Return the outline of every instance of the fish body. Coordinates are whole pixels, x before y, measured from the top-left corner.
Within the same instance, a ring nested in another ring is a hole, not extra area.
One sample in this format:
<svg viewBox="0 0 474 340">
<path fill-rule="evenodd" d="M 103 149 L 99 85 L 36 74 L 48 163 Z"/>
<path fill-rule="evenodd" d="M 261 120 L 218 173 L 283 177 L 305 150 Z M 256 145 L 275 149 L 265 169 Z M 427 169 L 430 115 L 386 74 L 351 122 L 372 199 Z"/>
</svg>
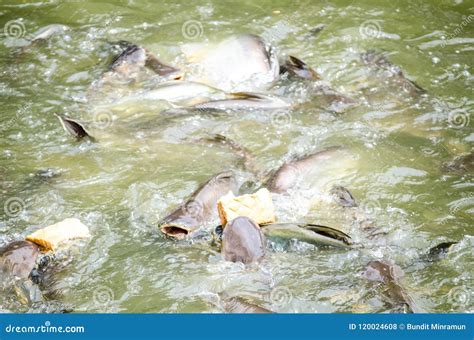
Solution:
<svg viewBox="0 0 474 340">
<path fill-rule="evenodd" d="M 402 311 L 409 313 L 417 313 L 421 312 L 412 299 L 398 283 L 398 279 L 404 275 L 403 271 L 399 266 L 390 264 L 382 261 L 370 261 L 367 266 L 364 275 L 368 280 L 373 281 L 381 282 L 386 286 L 385 294 L 389 301 L 395 305 L 402 308 Z"/>
<path fill-rule="evenodd" d="M 377 71 L 381 71 L 385 77 L 390 78 L 394 83 L 398 85 L 406 92 L 407 92 L 413 96 L 418 96 L 427 92 L 424 89 L 414 82 L 408 79 L 400 67 L 391 63 L 381 51 L 374 50 L 370 50 L 361 54 L 361 59 L 364 64 L 368 66 Z"/>
<path fill-rule="evenodd" d="M 250 34 L 246 34 L 231 37 L 221 42 L 215 46 L 207 46 L 203 47 L 197 51 L 189 52 L 184 51 L 190 61 L 197 65 L 199 71 L 197 75 L 191 75 L 191 79 L 201 81 L 211 86 L 219 88 L 227 92 L 246 91 L 254 91 L 257 89 L 265 89 L 278 78 L 279 72 L 279 64 L 274 49 L 269 45 L 265 43 L 261 37 Z"/>
<path fill-rule="evenodd" d="M 318 177 L 323 175 L 332 176 L 331 167 L 338 167 L 338 155 L 345 156 L 343 152 L 345 150 L 341 147 L 335 146 L 300 158 L 295 159 L 284 164 L 275 172 L 271 176 L 267 182 L 267 186 L 270 191 L 277 193 L 283 193 L 296 186 L 299 182 L 306 181 L 304 182 L 311 181 L 312 177 Z M 327 170 L 327 174 L 318 173 L 318 170 Z"/>
<path fill-rule="evenodd" d="M 350 236 L 336 229 L 324 226 L 304 223 L 275 223 L 273 224 L 263 225 L 262 230 L 265 236 L 269 239 L 276 239 L 289 240 L 294 239 L 318 246 L 325 246 L 342 247 L 346 248 L 351 246 L 351 240 Z"/>
<path fill-rule="evenodd" d="M 217 202 L 219 198 L 225 195 L 230 191 L 237 193 L 238 187 L 235 175 L 231 170 L 217 174 L 201 186 L 181 205 L 159 222 L 160 230 L 168 236 L 180 239 L 191 233 L 197 229 L 211 217 L 213 213 L 217 211 Z"/>
<path fill-rule="evenodd" d="M 113 107 L 136 102 L 149 101 L 165 101 L 178 106 L 188 106 L 207 101 L 224 99 L 228 96 L 223 92 L 217 89 L 201 83 L 189 81 L 170 80 L 159 84 L 154 88 L 149 90 L 142 90 L 125 97 L 113 103 Z"/>
<path fill-rule="evenodd" d="M 222 111 L 245 110 L 273 110 L 290 108 L 291 104 L 284 99 L 269 95 L 252 93 L 232 93 L 229 98 L 205 102 L 194 105 L 191 109 L 199 110 Z"/>
</svg>

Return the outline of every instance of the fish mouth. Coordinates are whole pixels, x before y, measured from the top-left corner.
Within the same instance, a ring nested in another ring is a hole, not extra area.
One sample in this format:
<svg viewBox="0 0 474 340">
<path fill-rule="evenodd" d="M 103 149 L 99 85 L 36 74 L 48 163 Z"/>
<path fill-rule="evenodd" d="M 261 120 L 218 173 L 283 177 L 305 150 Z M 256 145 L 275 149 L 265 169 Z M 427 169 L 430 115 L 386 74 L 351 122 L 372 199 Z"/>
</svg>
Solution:
<svg viewBox="0 0 474 340">
<path fill-rule="evenodd" d="M 177 239 L 182 239 L 186 237 L 191 231 L 190 229 L 182 225 L 174 224 L 165 224 L 160 227 L 160 229 L 165 235 Z"/>
</svg>

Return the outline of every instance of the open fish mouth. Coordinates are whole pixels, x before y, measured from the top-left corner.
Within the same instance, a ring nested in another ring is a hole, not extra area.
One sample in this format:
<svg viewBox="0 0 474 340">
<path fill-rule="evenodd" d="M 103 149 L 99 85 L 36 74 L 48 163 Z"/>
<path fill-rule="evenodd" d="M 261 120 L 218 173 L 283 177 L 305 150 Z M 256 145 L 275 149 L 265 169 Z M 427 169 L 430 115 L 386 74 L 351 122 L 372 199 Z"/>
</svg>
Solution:
<svg viewBox="0 0 474 340">
<path fill-rule="evenodd" d="M 173 238 L 178 239 L 182 239 L 184 238 L 192 232 L 192 229 L 183 225 L 170 223 L 167 223 L 160 226 L 160 230 L 166 235 Z"/>
</svg>

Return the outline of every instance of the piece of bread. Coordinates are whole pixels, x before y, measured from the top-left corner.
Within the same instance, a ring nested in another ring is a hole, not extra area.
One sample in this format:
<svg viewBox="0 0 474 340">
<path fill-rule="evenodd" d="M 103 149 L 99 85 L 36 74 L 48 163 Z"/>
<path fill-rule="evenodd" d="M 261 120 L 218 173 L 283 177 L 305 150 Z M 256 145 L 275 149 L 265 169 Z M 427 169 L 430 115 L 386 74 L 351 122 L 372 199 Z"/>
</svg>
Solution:
<svg viewBox="0 0 474 340">
<path fill-rule="evenodd" d="M 229 220 L 230 221 L 239 216 L 244 216 L 248 217 L 258 224 L 266 224 L 275 222 L 275 216 L 273 203 L 271 194 L 265 187 L 253 194 L 248 194 L 240 196 L 236 196 L 231 192 L 220 198 L 217 204 L 218 211 L 223 228 Z"/>
<path fill-rule="evenodd" d="M 75 218 L 67 218 L 67 219 L 39 230 L 27 236 L 26 240 L 30 241 L 39 245 L 46 251 L 52 250 L 54 252 L 62 242 L 74 239 L 83 238 L 89 238 L 90 234 L 88 228 L 77 219 Z"/>
</svg>

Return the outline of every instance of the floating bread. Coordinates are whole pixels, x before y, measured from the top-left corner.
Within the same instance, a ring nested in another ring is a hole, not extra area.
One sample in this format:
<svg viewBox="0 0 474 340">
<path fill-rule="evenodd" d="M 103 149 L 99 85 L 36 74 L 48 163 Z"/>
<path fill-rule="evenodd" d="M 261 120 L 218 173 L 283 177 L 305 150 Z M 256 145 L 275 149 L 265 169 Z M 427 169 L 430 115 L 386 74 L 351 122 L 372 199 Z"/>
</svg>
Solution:
<svg viewBox="0 0 474 340">
<path fill-rule="evenodd" d="M 87 226 L 83 225 L 77 218 L 67 218 L 67 219 L 39 230 L 27 236 L 26 240 L 30 241 L 39 245 L 47 251 L 52 250 L 52 251 L 56 250 L 61 243 L 69 240 L 83 238 L 89 238 L 90 234 Z"/>
<path fill-rule="evenodd" d="M 240 196 L 236 196 L 231 192 L 220 198 L 217 204 L 222 226 L 225 226 L 227 222 L 232 220 L 237 217 L 242 216 L 246 216 L 258 224 L 266 224 L 275 222 L 275 216 L 271 193 L 265 188 L 263 188 L 253 194 L 248 194 Z"/>
</svg>

